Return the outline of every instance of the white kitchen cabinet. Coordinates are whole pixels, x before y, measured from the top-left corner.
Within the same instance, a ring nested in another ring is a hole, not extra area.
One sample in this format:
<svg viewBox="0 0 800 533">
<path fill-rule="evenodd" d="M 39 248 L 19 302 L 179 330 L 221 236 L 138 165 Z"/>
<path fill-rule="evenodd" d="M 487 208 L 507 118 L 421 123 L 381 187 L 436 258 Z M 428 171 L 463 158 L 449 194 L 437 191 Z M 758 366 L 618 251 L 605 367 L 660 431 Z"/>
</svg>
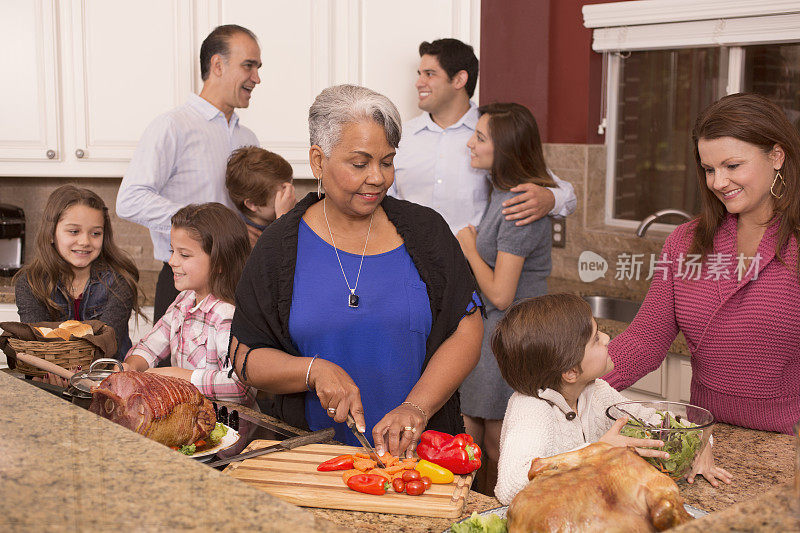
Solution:
<svg viewBox="0 0 800 533">
<path fill-rule="evenodd" d="M 19 317 L 16 304 L 0 303 L 0 322 L 19 322 Z M 0 369 L 7 368 L 7 360 L 5 354 L 0 350 Z"/>
<path fill-rule="evenodd" d="M 216 25 L 232 22 L 247 27 L 257 35 L 260 44 L 263 66 L 260 70 L 261 84 L 256 87 L 249 108 L 237 110 L 243 124 L 255 132 L 262 146 L 281 154 L 293 165 L 295 178 L 312 178 L 308 162 L 308 110 L 316 95 L 328 86 L 345 83 L 364 85 L 389 97 L 397 106 L 404 121 L 419 114 L 414 84 L 419 61 L 418 48 L 422 41 L 446 37 L 454 37 L 471 44 L 479 53 L 480 0 L 293 0 L 198 0 L 195 42 L 200 42 Z"/>
<path fill-rule="evenodd" d="M 2 7 L 0 19 L 0 43 L 6 51 L 0 62 L 9 78 L 0 88 L 4 119 L 0 126 L 0 176 L 122 176 L 146 125 L 156 116 L 185 101 L 192 89 L 194 53 L 192 0 L 61 0 L 0 0 Z"/>
<path fill-rule="evenodd" d="M 656 401 L 663 400 L 679 402 L 690 402 L 690 388 L 692 372 L 690 357 L 675 353 L 669 352 L 661 366 L 656 370 L 642 378 L 622 393 L 633 400 L 645 400 Z"/>
<path fill-rule="evenodd" d="M 58 48 L 54 37 L 57 33 L 57 12 L 55 0 L 0 0 L 0 50 L 4 51 L 0 56 L 0 72 L 4 72 L 0 102 L 0 160 L 19 167 L 35 162 L 56 162 L 61 153 L 59 130 L 60 126 L 60 107 L 57 64 Z"/>
<path fill-rule="evenodd" d="M 656 398 L 663 399 L 666 387 L 664 381 L 665 380 L 664 365 L 662 364 L 659 368 L 645 376 L 632 385 L 630 389 L 638 391 L 645 394 L 651 395 Z"/>
<path fill-rule="evenodd" d="M 365 85 L 388 96 L 397 104 L 404 121 L 418 114 L 415 82 L 419 42 L 450 36 L 469 43 L 479 52 L 480 0 L 243 0 L 0 0 L 0 44 L 6 52 L 0 59 L 0 65 L 11 81 L 0 84 L 0 102 L 3 120 L 0 124 L 0 176 L 121 177 L 147 124 L 159 114 L 185 102 L 189 93 L 201 90 L 198 55 L 201 42 L 217 24 L 239 24 L 252 30 L 258 37 L 262 53 L 261 83 L 255 90 L 250 108 L 238 110 L 242 123 L 254 131 L 263 146 L 281 154 L 293 164 L 296 178 L 309 178 L 307 112 L 316 94 L 329 85 L 348 83 Z"/>
</svg>

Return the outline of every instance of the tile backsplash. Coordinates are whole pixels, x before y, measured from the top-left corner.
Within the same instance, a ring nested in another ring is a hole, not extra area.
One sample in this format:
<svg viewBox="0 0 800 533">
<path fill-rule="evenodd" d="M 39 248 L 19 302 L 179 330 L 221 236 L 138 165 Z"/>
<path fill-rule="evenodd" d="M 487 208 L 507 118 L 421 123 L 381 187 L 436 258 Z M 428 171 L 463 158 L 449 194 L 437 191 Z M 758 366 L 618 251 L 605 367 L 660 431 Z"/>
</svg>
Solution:
<svg viewBox="0 0 800 533">
<path fill-rule="evenodd" d="M 609 289 L 624 287 L 626 293 L 636 298 L 643 298 L 650 284 L 646 278 L 649 272 L 651 254 L 659 255 L 666 235 L 651 231 L 646 238 L 637 238 L 632 229 L 606 226 L 604 222 L 605 202 L 606 156 L 605 145 L 556 144 L 545 144 L 544 149 L 545 158 L 550 169 L 557 175 L 573 184 L 578 201 L 576 211 L 566 219 L 566 248 L 553 248 L 552 253 L 553 268 L 551 276 L 579 282 L 579 257 L 583 251 L 592 251 L 607 261 L 608 267 L 604 277 L 582 284 L 588 289 L 596 286 L 599 293 L 607 293 Z M 641 273 L 638 277 L 617 279 L 617 268 L 621 254 L 643 254 L 642 259 Z"/>
<path fill-rule="evenodd" d="M 624 286 L 628 293 L 643 296 L 650 284 L 645 278 L 648 272 L 650 254 L 659 254 L 665 236 L 653 232 L 643 239 L 635 237 L 632 230 L 607 227 L 603 224 L 605 204 L 605 147 L 601 145 L 545 144 L 545 159 L 555 174 L 573 184 L 578 199 L 577 210 L 566 220 L 566 247 L 552 249 L 553 267 L 552 276 L 579 282 L 578 257 L 586 250 L 595 252 L 608 262 L 608 270 L 604 277 L 586 284 L 587 288 L 595 285 L 600 293 L 605 288 Z M 58 186 L 68 183 L 95 190 L 109 207 L 116 243 L 131 254 L 140 270 L 158 271 L 162 267 L 153 257 L 149 233 L 144 227 L 118 218 L 115 213 L 115 201 L 121 178 L 86 178 L 80 179 L 13 177 L 0 177 L 0 202 L 18 205 L 24 209 L 26 216 L 26 237 L 25 258 L 32 258 L 35 237 L 47 197 Z M 619 254 L 645 254 L 640 280 L 615 279 Z M 297 197 L 301 198 L 316 187 L 314 180 L 296 180 Z"/>
</svg>

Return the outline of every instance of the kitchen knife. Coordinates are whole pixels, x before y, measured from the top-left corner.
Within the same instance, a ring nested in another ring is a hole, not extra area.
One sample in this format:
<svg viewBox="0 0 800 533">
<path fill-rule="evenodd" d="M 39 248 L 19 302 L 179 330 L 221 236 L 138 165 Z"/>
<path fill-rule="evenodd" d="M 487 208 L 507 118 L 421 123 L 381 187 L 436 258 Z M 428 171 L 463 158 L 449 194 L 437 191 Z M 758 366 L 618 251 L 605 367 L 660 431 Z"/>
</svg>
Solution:
<svg viewBox="0 0 800 533">
<path fill-rule="evenodd" d="M 308 434 L 290 438 L 273 445 L 242 453 L 234 456 L 211 462 L 206 464 L 213 468 L 246 459 L 274 452 L 290 450 L 303 445 L 328 441 L 332 439 L 335 433 L 334 428 L 325 428 Z"/>
<path fill-rule="evenodd" d="M 347 422 L 346 420 L 347 425 L 361 444 L 364 449 L 369 455 L 371 459 L 375 461 L 380 468 L 387 468 L 377 453 L 364 434 L 357 429 L 355 422 L 351 414 L 348 413 Z"/>
</svg>

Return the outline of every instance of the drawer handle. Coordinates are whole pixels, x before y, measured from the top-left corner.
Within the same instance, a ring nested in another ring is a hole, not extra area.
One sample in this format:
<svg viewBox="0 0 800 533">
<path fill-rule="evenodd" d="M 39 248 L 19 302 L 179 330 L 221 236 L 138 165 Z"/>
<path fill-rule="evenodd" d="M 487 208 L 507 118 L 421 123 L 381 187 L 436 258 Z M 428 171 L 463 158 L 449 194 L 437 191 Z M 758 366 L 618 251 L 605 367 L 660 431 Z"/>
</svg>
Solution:
<svg viewBox="0 0 800 533">
<path fill-rule="evenodd" d="M 77 149 L 75 152 L 76 157 L 80 159 L 80 158 L 84 158 L 85 154 L 84 150 L 80 149 Z"/>
<path fill-rule="evenodd" d="M 54 159 L 56 155 L 56 153 L 54 150 L 50 149 L 51 150 L 47 150 L 46 155 L 47 158 L 50 159 Z"/>
</svg>

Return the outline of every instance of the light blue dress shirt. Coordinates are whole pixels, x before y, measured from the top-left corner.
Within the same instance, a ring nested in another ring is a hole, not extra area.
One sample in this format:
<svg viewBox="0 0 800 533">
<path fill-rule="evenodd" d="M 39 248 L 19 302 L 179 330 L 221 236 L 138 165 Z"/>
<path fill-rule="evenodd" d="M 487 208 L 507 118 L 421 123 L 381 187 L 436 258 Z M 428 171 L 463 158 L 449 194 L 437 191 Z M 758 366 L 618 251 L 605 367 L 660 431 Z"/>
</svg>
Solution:
<svg viewBox="0 0 800 533">
<path fill-rule="evenodd" d="M 492 186 L 487 171 L 471 168 L 467 142 L 474 132 L 479 116 L 476 105 L 470 101 L 470 109 L 454 124 L 444 129 L 435 123 L 427 111 L 404 124 L 402 136 L 395 160 L 395 180 L 389 194 L 398 198 L 411 201 L 432 208 L 441 214 L 454 233 L 469 224 L 477 227 L 487 206 Z M 551 189 L 555 198 L 555 206 L 549 214 L 555 216 L 566 216 L 575 211 L 576 201 L 573 186 L 548 171 L 559 187 Z"/>
<path fill-rule="evenodd" d="M 225 187 L 225 170 L 231 151 L 244 146 L 259 146 L 254 132 L 239 124 L 238 114 L 233 113 L 229 123 L 221 111 L 209 102 L 195 94 L 191 94 L 187 103 L 156 118 L 144 131 L 118 192 L 116 206 L 117 216 L 147 227 L 150 231 L 156 259 L 166 262 L 170 256 L 169 234 L 171 216 L 182 207 L 191 203 L 219 202 L 235 210 Z"/>
</svg>

